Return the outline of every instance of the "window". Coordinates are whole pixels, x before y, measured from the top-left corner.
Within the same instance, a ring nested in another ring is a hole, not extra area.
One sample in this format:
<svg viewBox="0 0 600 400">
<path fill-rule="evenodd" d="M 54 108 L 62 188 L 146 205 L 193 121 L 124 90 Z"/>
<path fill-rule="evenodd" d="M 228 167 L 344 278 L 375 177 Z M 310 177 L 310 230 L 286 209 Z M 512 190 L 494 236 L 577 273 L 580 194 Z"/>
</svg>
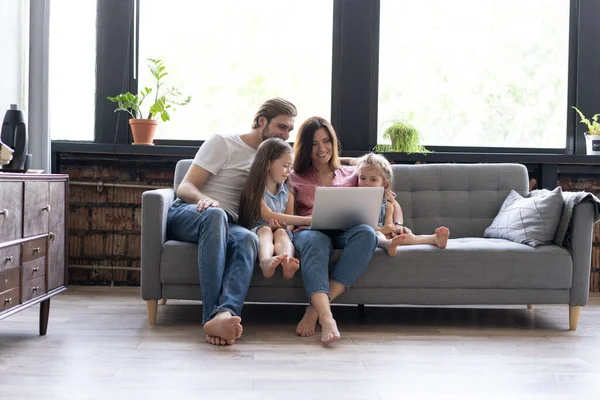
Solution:
<svg viewBox="0 0 600 400">
<path fill-rule="evenodd" d="M 49 43 L 48 101 L 49 107 L 49 127 L 51 139 L 58 140 L 94 141 L 96 70 L 96 1 L 61 0 L 50 2 Z"/>
<path fill-rule="evenodd" d="M 437 146 L 520 147 L 529 148 L 565 148 L 568 106 L 568 76 L 569 0 L 454 0 L 449 2 L 440 0 L 381 0 L 378 125 L 378 143 L 384 143 L 383 134 L 389 120 L 405 118 L 410 120 L 421 133 L 423 144 Z"/>
<path fill-rule="evenodd" d="M 172 112 L 170 122 L 160 124 L 155 137 L 161 139 L 203 140 L 215 133 L 244 133 L 249 131 L 256 111 L 265 100 L 277 96 L 285 98 L 295 104 L 299 112 L 290 140 L 294 139 L 297 128 L 304 119 L 314 115 L 319 115 L 329 119 L 331 111 L 331 83 L 333 0 L 307 0 L 301 1 L 261 0 L 246 1 L 230 0 L 212 1 L 182 0 L 166 2 L 159 0 L 145 0 L 140 4 L 139 41 L 139 88 L 152 87 L 151 76 L 146 64 L 148 58 L 162 58 L 168 72 L 168 86 L 177 86 L 183 94 L 192 96 L 191 103 Z"/>
<path fill-rule="evenodd" d="M 29 2 L 13 1 L 0 1 L 0 51 L 3 57 L 0 66 L 0 115 L 0 121 L 11 104 L 18 104 L 20 110 L 25 112 L 26 119 L 28 106 L 27 102 L 28 62 L 28 55 L 29 45 L 28 41 L 29 19 Z"/>
</svg>

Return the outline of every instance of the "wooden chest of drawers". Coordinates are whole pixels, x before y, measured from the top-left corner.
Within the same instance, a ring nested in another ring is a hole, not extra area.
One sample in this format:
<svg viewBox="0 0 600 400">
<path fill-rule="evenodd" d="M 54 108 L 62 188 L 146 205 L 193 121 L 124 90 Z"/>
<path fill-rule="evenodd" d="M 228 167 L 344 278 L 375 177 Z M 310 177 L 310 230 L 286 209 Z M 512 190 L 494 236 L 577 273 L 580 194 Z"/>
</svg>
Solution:
<svg viewBox="0 0 600 400">
<path fill-rule="evenodd" d="M 47 330 L 50 302 L 52 296 L 66 290 L 67 279 L 66 260 L 67 232 L 66 225 L 68 193 L 68 176 L 48 174 L 22 174 L 0 173 L 0 320 L 35 304 L 40 304 L 40 322 L 39 329 L 40 335 L 45 335 Z"/>
</svg>

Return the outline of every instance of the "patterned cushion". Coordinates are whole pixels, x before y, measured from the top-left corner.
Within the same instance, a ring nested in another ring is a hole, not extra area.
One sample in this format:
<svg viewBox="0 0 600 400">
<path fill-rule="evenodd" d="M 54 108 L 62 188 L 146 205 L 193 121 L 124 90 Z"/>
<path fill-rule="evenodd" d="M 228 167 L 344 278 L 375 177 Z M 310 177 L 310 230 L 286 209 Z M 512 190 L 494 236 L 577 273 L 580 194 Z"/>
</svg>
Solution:
<svg viewBox="0 0 600 400">
<path fill-rule="evenodd" d="M 484 237 L 506 239 L 518 243 L 525 244 L 535 247 L 542 244 L 549 244 L 553 242 L 563 209 L 563 202 L 562 189 L 558 187 L 552 191 L 546 191 L 533 197 L 523 197 L 513 190 L 509 193 L 492 223 L 484 232 Z"/>
</svg>

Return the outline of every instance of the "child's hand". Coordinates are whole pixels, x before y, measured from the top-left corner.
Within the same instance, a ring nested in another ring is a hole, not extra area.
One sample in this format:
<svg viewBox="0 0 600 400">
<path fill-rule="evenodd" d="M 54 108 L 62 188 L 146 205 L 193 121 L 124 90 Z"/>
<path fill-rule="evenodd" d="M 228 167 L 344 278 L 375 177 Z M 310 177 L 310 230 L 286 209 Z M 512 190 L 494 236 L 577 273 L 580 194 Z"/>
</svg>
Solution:
<svg viewBox="0 0 600 400">
<path fill-rule="evenodd" d="M 392 224 L 388 224 L 380 228 L 379 231 L 383 233 L 385 235 L 389 235 L 395 232 L 396 227 Z"/>
<path fill-rule="evenodd" d="M 269 223 L 269 227 L 274 231 L 281 228 L 286 228 L 287 226 L 287 224 L 282 224 L 278 221 L 274 219 L 270 219 Z"/>
<path fill-rule="evenodd" d="M 393 237 L 398 236 L 404 234 L 408 234 L 413 232 L 408 228 L 404 226 L 398 226 L 400 225 L 396 226 L 392 234 Z"/>
</svg>

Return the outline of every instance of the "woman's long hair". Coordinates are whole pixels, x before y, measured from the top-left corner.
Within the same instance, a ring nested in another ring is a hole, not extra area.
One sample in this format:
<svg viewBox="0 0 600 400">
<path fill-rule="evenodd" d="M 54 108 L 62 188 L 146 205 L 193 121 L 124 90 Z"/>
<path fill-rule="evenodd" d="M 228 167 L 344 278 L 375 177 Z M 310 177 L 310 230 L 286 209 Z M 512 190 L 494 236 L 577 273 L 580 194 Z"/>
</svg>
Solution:
<svg viewBox="0 0 600 400">
<path fill-rule="evenodd" d="M 259 147 L 252 165 L 246 182 L 241 193 L 239 207 L 239 224 L 248 229 L 255 227 L 259 219 L 260 215 L 261 201 L 263 197 L 266 185 L 269 165 L 286 153 L 293 153 L 292 147 L 286 142 L 279 138 L 270 138 L 262 142 Z"/>
<path fill-rule="evenodd" d="M 327 131 L 332 144 L 332 156 L 330 160 L 330 167 L 337 170 L 340 166 L 339 155 L 340 145 L 335 131 L 332 125 L 328 121 L 321 117 L 311 117 L 302 123 L 298 131 L 294 145 L 295 160 L 294 161 L 294 171 L 299 174 L 305 174 L 312 166 L 312 152 L 315 133 L 319 128 L 323 127 Z"/>
</svg>

